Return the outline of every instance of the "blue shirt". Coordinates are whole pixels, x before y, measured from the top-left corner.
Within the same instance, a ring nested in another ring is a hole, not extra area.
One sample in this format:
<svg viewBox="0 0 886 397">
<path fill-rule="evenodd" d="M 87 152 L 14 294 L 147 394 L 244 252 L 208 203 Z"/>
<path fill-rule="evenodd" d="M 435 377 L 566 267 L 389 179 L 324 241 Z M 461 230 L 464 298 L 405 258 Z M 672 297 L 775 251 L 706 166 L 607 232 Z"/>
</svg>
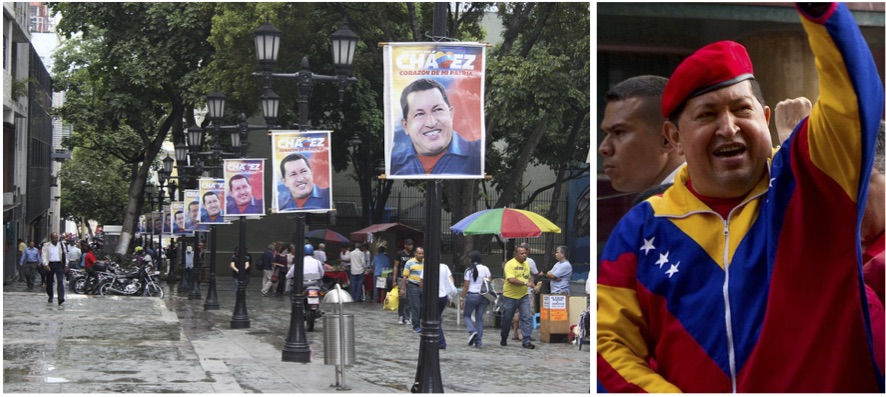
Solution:
<svg viewBox="0 0 886 397">
<path fill-rule="evenodd" d="M 381 276 L 382 272 L 392 268 L 391 262 L 385 253 L 380 253 L 375 256 L 372 263 L 375 270 L 374 275 L 377 276 Z"/>
<path fill-rule="evenodd" d="M 314 183 L 313 189 L 311 194 L 306 201 L 303 208 L 298 207 L 288 187 L 282 183 L 277 183 L 278 203 L 278 211 L 316 209 L 331 209 L 330 196 L 328 188 L 320 188 Z"/>
<path fill-rule="evenodd" d="M 238 206 L 232 197 L 228 196 L 226 202 L 226 212 L 228 215 L 239 214 L 237 215 L 248 214 L 254 214 L 259 215 L 263 213 L 263 205 L 262 200 L 257 200 L 253 197 L 250 202 L 245 208 L 243 212 L 241 213 Z"/>
<path fill-rule="evenodd" d="M 200 219 L 201 225 L 199 226 L 203 226 L 202 223 L 223 223 L 225 222 L 224 217 L 224 211 L 220 211 L 218 215 L 216 216 L 215 220 L 211 220 L 209 215 L 207 211 L 203 208 L 201 211 L 201 221 Z M 200 230 L 199 227 L 198 230 Z"/>
<path fill-rule="evenodd" d="M 481 171 L 481 144 L 481 140 L 469 141 L 464 140 L 457 132 L 453 131 L 451 141 L 444 155 L 440 158 L 432 169 L 430 174 L 480 175 Z M 395 145 L 391 155 L 391 175 L 426 175 L 424 169 L 411 141 L 407 138 L 405 143 L 401 142 Z"/>
<path fill-rule="evenodd" d="M 567 260 L 562 261 L 564 262 L 559 262 L 554 265 L 550 272 L 557 277 L 560 278 L 560 281 L 551 281 L 550 284 L 552 293 L 569 293 L 569 285 L 573 271 L 571 263 Z"/>
<path fill-rule="evenodd" d="M 21 264 L 25 263 L 34 262 L 40 262 L 40 254 L 39 250 L 35 247 L 29 247 L 25 249 L 25 250 L 20 260 Z"/>
</svg>

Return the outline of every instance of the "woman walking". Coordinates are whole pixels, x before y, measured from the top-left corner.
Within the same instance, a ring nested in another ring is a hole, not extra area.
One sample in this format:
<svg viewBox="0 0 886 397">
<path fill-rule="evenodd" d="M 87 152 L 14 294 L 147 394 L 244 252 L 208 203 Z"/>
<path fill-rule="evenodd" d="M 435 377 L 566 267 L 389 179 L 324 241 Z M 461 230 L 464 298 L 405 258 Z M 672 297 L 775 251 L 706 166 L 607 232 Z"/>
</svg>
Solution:
<svg viewBox="0 0 886 397">
<path fill-rule="evenodd" d="M 472 265 L 465 272 L 461 303 L 464 310 L 464 320 L 469 334 L 468 345 L 480 349 L 482 345 L 483 327 L 483 318 L 489 301 L 480 294 L 481 287 L 484 280 L 491 281 L 492 276 L 489 268 L 482 264 L 482 257 L 479 251 L 473 250 L 469 254 Z M 471 321 L 472 313 L 476 321 Z"/>
</svg>

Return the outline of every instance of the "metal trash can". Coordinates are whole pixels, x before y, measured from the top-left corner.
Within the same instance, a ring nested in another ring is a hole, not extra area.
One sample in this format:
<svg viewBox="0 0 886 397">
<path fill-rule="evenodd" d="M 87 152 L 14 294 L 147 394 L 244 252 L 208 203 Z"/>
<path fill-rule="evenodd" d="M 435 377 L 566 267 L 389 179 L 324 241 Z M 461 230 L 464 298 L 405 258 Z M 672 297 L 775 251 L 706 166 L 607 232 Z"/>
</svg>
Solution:
<svg viewBox="0 0 886 397">
<path fill-rule="evenodd" d="M 324 365 L 342 365 L 341 360 L 341 353 L 340 349 L 344 348 L 344 365 L 353 365 L 355 361 L 355 345 L 354 314 L 345 314 L 343 318 L 343 333 L 340 333 L 340 329 L 339 314 L 330 314 L 328 313 L 324 315 Z M 341 338 L 345 340 L 341 344 Z"/>
</svg>

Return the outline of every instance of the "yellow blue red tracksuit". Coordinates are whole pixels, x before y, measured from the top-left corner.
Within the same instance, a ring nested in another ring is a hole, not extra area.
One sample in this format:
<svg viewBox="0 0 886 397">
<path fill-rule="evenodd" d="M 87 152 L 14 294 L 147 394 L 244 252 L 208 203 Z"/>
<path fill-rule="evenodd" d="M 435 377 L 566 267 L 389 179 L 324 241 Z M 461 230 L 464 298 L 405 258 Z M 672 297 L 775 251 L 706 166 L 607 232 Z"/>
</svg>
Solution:
<svg viewBox="0 0 886 397">
<path fill-rule="evenodd" d="M 672 189 L 633 208 L 618 224 L 603 251 L 598 280 L 598 391 L 641 392 L 883 392 L 883 378 L 872 357 L 870 324 L 861 269 L 858 233 L 869 179 L 878 125 L 883 109 L 883 86 L 867 46 L 845 5 L 832 5 L 821 17 L 813 18 L 800 11 L 819 72 L 820 95 L 808 119 L 801 123 L 770 163 L 769 173 L 725 219 L 710 209 L 687 189 L 688 169 L 682 168 Z"/>
</svg>

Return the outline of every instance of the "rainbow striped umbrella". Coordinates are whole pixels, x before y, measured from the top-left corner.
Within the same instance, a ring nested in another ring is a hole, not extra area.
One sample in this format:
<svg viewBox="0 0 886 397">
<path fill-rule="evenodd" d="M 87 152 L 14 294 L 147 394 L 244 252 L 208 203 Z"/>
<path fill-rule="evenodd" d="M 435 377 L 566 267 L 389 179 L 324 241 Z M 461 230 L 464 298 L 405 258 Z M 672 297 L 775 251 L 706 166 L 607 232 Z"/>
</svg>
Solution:
<svg viewBox="0 0 886 397">
<path fill-rule="evenodd" d="M 561 229 L 542 216 L 530 211 L 506 208 L 479 211 L 470 215 L 449 228 L 454 232 L 459 234 L 468 235 L 496 234 L 506 239 L 515 238 L 538 237 L 544 232 L 560 233 Z"/>
</svg>

